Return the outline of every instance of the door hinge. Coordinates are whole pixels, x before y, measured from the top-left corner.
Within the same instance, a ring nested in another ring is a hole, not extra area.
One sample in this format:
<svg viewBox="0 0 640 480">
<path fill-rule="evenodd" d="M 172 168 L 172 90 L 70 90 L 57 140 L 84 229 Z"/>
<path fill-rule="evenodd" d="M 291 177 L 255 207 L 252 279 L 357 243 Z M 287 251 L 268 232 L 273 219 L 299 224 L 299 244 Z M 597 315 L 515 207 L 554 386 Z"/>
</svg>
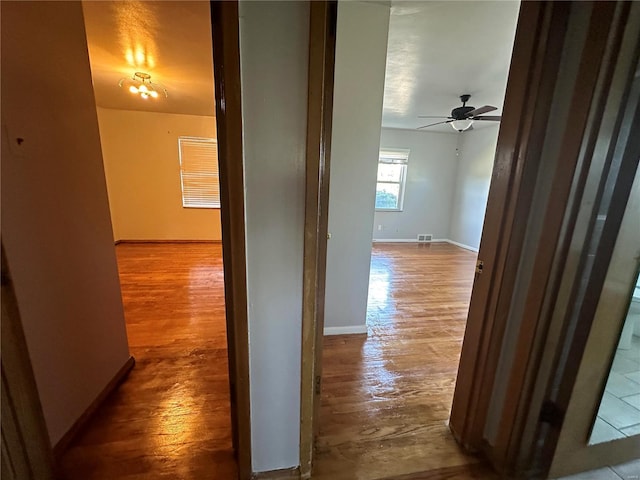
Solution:
<svg viewBox="0 0 640 480">
<path fill-rule="evenodd" d="M 320 395 L 321 391 L 321 376 L 316 376 L 315 379 L 315 393 L 316 395 Z"/>
<path fill-rule="evenodd" d="M 483 270 L 484 262 L 481 260 L 477 260 L 476 264 L 475 273 L 478 274 L 482 274 Z"/>
<path fill-rule="evenodd" d="M 558 404 L 550 400 L 547 400 L 543 402 L 540 413 L 539 420 L 542 423 L 546 423 L 556 428 L 560 428 L 563 423 L 565 415 L 565 410 L 559 407 Z"/>
</svg>

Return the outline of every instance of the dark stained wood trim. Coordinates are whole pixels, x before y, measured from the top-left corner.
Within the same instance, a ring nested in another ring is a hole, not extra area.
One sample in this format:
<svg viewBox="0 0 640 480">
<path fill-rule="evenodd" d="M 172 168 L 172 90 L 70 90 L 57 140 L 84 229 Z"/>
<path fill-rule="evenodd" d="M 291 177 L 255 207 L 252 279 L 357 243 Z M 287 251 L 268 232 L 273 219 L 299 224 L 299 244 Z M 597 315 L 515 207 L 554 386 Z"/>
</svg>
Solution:
<svg viewBox="0 0 640 480">
<path fill-rule="evenodd" d="M 306 155 L 306 187 L 303 274 L 303 305 L 302 328 L 301 379 L 300 443 L 300 477 L 306 479 L 311 477 L 313 459 L 314 441 L 317 433 L 320 401 L 325 290 L 330 164 L 337 10 L 337 1 L 315 1 L 310 3 L 307 136 Z"/>
<path fill-rule="evenodd" d="M 54 461 L 49 438 L 24 334 L 17 301 L 3 244 L 1 250 L 1 331 L 2 411 L 2 448 L 3 467 L 7 466 L 4 461 L 10 459 L 17 463 L 18 459 L 11 457 L 15 455 L 20 457 L 21 465 L 26 465 L 30 471 L 29 479 L 38 480 L 51 480 L 56 479 Z M 16 427 L 13 432 L 5 431 L 5 425 L 9 420 Z M 17 472 L 18 476 L 25 473 Z"/>
<path fill-rule="evenodd" d="M 610 135 L 618 143 L 622 117 L 627 107 L 632 113 L 628 140 L 620 154 L 620 168 L 615 177 L 615 185 L 594 260 L 586 249 L 582 252 L 578 269 L 578 279 L 585 276 L 585 264 L 594 263 L 587 281 L 582 302 L 577 302 L 580 281 L 574 282 L 568 301 L 569 307 L 563 317 L 560 347 L 556 350 L 552 369 L 553 375 L 546 386 L 546 397 L 554 400 L 561 411 L 567 412 L 586 350 L 587 344 L 601 297 L 627 203 L 638 168 L 640 155 L 640 138 L 632 133 L 640 130 L 640 106 L 637 102 L 629 104 L 629 93 L 640 54 L 640 43 L 637 39 L 638 11 L 636 7 L 634 22 L 629 21 L 631 2 L 612 2 L 609 6 L 617 10 L 604 13 L 597 9 L 593 16 L 592 37 L 591 42 L 597 45 L 588 45 L 589 62 L 599 61 L 602 83 L 593 116 L 597 119 L 591 127 L 590 135 L 587 139 L 586 157 L 590 160 L 599 134 L 600 119 L 608 101 L 611 82 L 620 59 L 630 63 L 625 94 L 621 100 L 617 123 Z M 585 462 L 591 468 L 596 468 L 601 458 L 616 458 L 620 461 L 627 461 L 637 451 L 638 439 L 632 437 L 594 446 L 585 446 L 589 453 L 573 451 L 578 458 L 590 458 Z M 542 457 L 547 463 L 541 463 L 540 471 L 548 472 L 560 435 L 560 428 L 546 429 L 539 425 L 534 442 L 544 440 L 544 453 Z M 626 29 L 631 23 L 635 24 L 630 38 L 636 39 L 632 49 L 622 52 L 622 41 Z M 593 408 L 585 412 L 590 427 L 593 423 L 603 390 L 598 390 L 598 394 L 594 394 Z M 569 347 L 564 369 L 560 360 L 563 346 Z M 615 351 L 616 344 L 605 343 L 600 348 Z M 577 319 L 571 336 L 569 329 L 571 317 Z M 586 233 L 586 238 L 591 238 L 594 227 L 593 221 Z M 605 47 L 597 44 L 608 37 L 611 43 Z M 578 213 L 577 204 L 570 220 L 574 223 Z M 585 178 L 581 178 L 580 194 L 584 189 Z M 552 386 L 556 382 L 559 390 L 554 394 Z M 565 253 L 569 248 L 568 242 L 562 246 Z M 595 202 L 599 202 L 602 194 L 601 190 Z M 607 378 L 602 378 L 603 388 Z M 613 149 L 608 154 L 613 156 Z"/>
<path fill-rule="evenodd" d="M 131 355 L 124 364 L 94 400 L 73 424 L 69 430 L 63 435 L 53 448 L 54 457 L 58 460 L 65 452 L 73 441 L 82 431 L 94 416 L 99 408 L 105 401 L 111 393 L 115 391 L 118 387 L 126 378 L 135 365 L 135 359 Z"/>
<path fill-rule="evenodd" d="M 532 2 L 522 2 L 519 17 L 493 171 L 481 243 L 478 258 L 484 262 L 484 272 L 475 279 L 449 425 L 457 440 L 468 450 L 476 451 L 484 449 L 483 435 L 505 328 L 506 320 L 523 245 L 526 224 L 517 220 L 528 216 L 552 99 L 560 55 L 557 44 L 564 31 L 562 24 L 568 13 L 568 5 L 564 2 Z"/>
<path fill-rule="evenodd" d="M 595 112 L 595 118 L 601 117 L 607 96 L 595 99 L 600 104 L 593 105 L 594 95 L 599 80 L 603 58 L 608 40 L 608 32 L 616 7 L 616 2 L 594 2 L 590 26 L 571 102 L 571 121 L 566 125 L 559 157 L 563 160 L 558 162 L 545 215 L 545 241 L 539 243 L 535 257 L 530 288 L 528 292 L 515 348 L 518 354 L 515 358 L 508 385 L 509 393 L 503 407 L 502 424 L 497 437 L 493 455 L 499 463 L 510 463 L 519 456 L 521 448 L 531 449 L 529 445 L 522 445 L 521 440 L 535 385 L 535 373 L 539 368 L 543 351 L 534 351 L 536 336 L 547 331 L 551 318 L 552 309 L 544 308 L 550 301 L 552 305 L 556 300 L 547 298 L 547 294 L 557 297 L 563 269 L 553 269 L 554 259 L 558 258 L 566 260 L 579 205 L 575 205 L 567 223 L 565 218 L 566 210 L 573 185 L 585 133 L 592 108 Z M 597 135 L 597 125 L 595 125 L 584 156 L 588 165 Z M 584 167 L 583 176 L 577 183 L 577 195 L 583 189 L 588 169 Z M 613 72 L 611 67 L 603 86 L 607 92 Z M 545 448 L 548 453 L 545 457 L 550 463 L 552 450 Z M 567 225 L 562 239 L 563 224 Z M 522 464 L 523 468 L 528 469 L 528 465 Z"/>
<path fill-rule="evenodd" d="M 271 471 L 255 473 L 252 477 L 252 480 L 283 480 L 300 479 L 300 470 L 297 466 L 296 468 L 283 469 Z"/>
<path fill-rule="evenodd" d="M 226 314 L 233 444 L 237 459 L 240 480 L 250 480 L 252 472 L 251 449 L 251 421 L 250 398 L 248 317 L 246 262 L 244 190 L 244 165 L 243 148 L 238 1 L 211 1 L 211 6 L 214 76 L 221 200 L 221 214 Z"/>
<path fill-rule="evenodd" d="M 138 240 L 126 240 L 118 240 L 114 242 L 115 245 L 126 244 L 182 244 L 199 243 L 214 244 L 218 244 L 222 243 L 222 240 Z"/>
</svg>

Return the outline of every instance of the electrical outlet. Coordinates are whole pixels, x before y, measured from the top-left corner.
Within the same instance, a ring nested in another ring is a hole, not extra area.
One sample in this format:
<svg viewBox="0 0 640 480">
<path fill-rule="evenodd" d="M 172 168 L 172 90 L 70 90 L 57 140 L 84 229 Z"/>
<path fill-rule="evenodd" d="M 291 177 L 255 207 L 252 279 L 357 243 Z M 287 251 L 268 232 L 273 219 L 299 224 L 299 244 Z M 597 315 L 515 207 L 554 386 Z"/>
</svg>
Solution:
<svg viewBox="0 0 640 480">
<path fill-rule="evenodd" d="M 378 231 L 382 231 L 383 229 L 383 225 L 378 225 Z"/>
</svg>

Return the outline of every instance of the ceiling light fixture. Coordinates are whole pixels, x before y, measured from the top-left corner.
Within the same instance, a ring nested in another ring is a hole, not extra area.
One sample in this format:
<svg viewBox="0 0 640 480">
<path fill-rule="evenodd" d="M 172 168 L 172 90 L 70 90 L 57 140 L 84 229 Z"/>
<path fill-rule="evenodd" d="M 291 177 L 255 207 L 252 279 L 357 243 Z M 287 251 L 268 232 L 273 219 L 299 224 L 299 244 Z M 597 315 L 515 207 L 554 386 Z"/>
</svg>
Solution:
<svg viewBox="0 0 640 480">
<path fill-rule="evenodd" d="M 460 120 L 455 120 L 451 122 L 450 123 L 454 130 L 461 132 L 466 130 L 470 128 L 474 122 L 472 119 L 464 119 Z"/>
<path fill-rule="evenodd" d="M 150 98 L 157 98 L 161 96 L 167 97 L 168 95 L 167 90 L 159 84 L 151 82 L 149 74 L 141 72 L 135 72 L 132 78 L 127 77 L 123 78 L 119 81 L 119 86 L 128 90 L 130 93 L 135 94 L 146 100 Z"/>
</svg>

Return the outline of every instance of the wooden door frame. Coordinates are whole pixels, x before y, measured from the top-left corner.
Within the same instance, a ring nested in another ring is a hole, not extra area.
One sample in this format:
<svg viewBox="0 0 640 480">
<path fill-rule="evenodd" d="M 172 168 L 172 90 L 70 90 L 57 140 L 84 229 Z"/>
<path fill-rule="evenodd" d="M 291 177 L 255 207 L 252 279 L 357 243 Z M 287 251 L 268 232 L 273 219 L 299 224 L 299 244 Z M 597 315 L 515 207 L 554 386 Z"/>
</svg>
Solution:
<svg viewBox="0 0 640 480">
<path fill-rule="evenodd" d="M 508 474 L 540 476 L 546 474 L 555 446 L 553 437 L 567 404 L 547 402 L 536 393 L 546 385 L 538 376 L 544 357 L 555 354 L 544 349 L 549 330 L 550 316 L 568 254 L 568 241 L 575 225 L 577 206 L 570 203 L 570 193 L 583 187 L 585 179 L 577 169 L 582 158 L 587 159 L 593 151 L 594 138 L 605 103 L 613 72 L 612 63 L 619 46 L 625 20 L 622 11 L 629 8 L 625 3 L 591 2 L 583 49 L 579 54 L 577 79 L 571 87 L 569 109 L 572 121 L 567 122 L 559 142 L 558 158 L 562 159 L 550 174 L 552 180 L 544 218 L 544 240 L 525 252 L 523 248 L 523 237 L 527 232 L 527 222 L 514 223 L 515 218 L 529 218 L 532 195 L 548 124 L 553 125 L 549 109 L 558 75 L 557 71 L 566 33 L 566 24 L 575 2 L 551 2 L 539 5 L 539 22 L 526 22 L 529 26 L 536 25 L 540 50 L 532 51 L 530 66 L 540 68 L 535 80 L 540 86 L 528 96 L 533 105 L 523 112 L 533 118 L 524 133 L 529 140 L 514 158 L 514 169 L 522 160 L 521 175 L 513 175 L 508 184 L 513 192 L 502 197 L 507 208 L 496 216 L 509 225 L 501 234 L 489 263 L 485 258 L 482 244 L 479 257 L 484 261 L 485 270 L 475 281 L 450 426 L 459 441 L 468 448 L 485 452 L 498 470 Z M 525 294 L 523 312 L 513 339 L 515 355 L 508 371 L 505 400 L 492 444 L 487 444 L 484 435 L 505 333 L 515 290 L 515 282 L 521 256 L 532 254 L 531 283 Z M 523 439 L 532 422 L 534 428 L 547 423 L 544 429 L 550 436 L 534 438 L 531 432 Z M 487 272 L 487 264 L 500 270 L 492 274 L 490 285 L 482 286 L 482 278 Z M 562 389 L 570 391 L 576 379 L 567 376 Z M 555 332 L 552 342 L 562 342 L 567 332 Z M 488 208 L 484 228 L 486 232 L 492 214 Z M 504 106 L 507 110 L 511 84 L 511 75 Z M 523 13 L 535 6 L 528 2 L 522 5 Z M 496 162 L 500 161 L 501 129 Z M 516 216 L 510 216 L 510 205 L 515 205 Z M 576 353 L 571 369 L 578 366 Z M 502 124 L 509 114 L 505 109 Z"/>
<path fill-rule="evenodd" d="M 550 395 L 536 395 L 546 390 L 545 374 L 550 375 L 558 369 L 558 358 L 547 364 L 548 370 L 541 374 L 544 359 L 556 354 L 545 341 L 564 343 L 568 336 L 566 328 L 549 332 L 564 273 L 570 268 L 570 248 L 581 202 L 572 200 L 572 195 L 580 196 L 584 189 L 611 83 L 626 21 L 625 13 L 630 5 L 619 2 L 593 2 L 576 84 L 571 99 L 571 119 L 564 133 L 559 157 L 563 159 L 553 173 L 553 184 L 544 218 L 546 240 L 536 247 L 532 283 L 539 286 L 528 291 L 523 315 L 515 346 L 519 354 L 508 379 L 509 401 L 505 403 L 502 421 L 492 454 L 496 462 L 506 464 L 508 468 L 523 474 L 546 475 L 557 443 L 553 437 L 562 424 L 566 405 L 550 400 Z M 544 435 L 544 449 L 537 448 L 540 443 L 524 433 L 527 427 L 539 429 L 543 423 L 548 436 Z M 569 362 L 569 370 L 577 369 L 584 346 L 578 342 L 571 346 L 580 349 Z M 571 391 L 575 382 L 575 377 L 566 376 L 562 389 Z M 583 303 L 588 310 L 597 298 L 596 293 Z M 590 328 L 583 322 L 586 328 L 580 332 L 586 336 Z M 607 223 L 613 219 L 609 214 Z"/>
<path fill-rule="evenodd" d="M 487 211 L 479 257 L 484 259 L 485 271 L 476 281 L 470 315 L 474 317 L 467 327 L 450 425 L 456 439 L 468 450 L 481 450 L 484 423 L 490 398 L 490 389 L 481 388 L 483 382 L 493 383 L 494 368 L 499 359 L 501 338 L 505 327 L 503 318 L 496 319 L 496 313 L 506 307 L 501 289 L 512 288 L 517 264 L 512 261 L 520 256 L 525 233 L 521 223 L 515 221 L 530 208 L 532 192 L 530 180 L 537 174 L 537 163 L 531 160 L 539 157 L 551 106 L 551 93 L 555 85 L 555 74 L 560 58 L 560 52 L 553 48 L 554 42 L 563 37 L 562 23 L 567 8 L 547 2 L 522 2 L 501 126 L 488 201 L 499 207 Z M 324 279 L 325 263 L 318 260 L 322 249 L 326 249 L 326 234 L 321 236 L 319 226 L 328 216 L 328 196 L 318 196 L 319 184 L 328 185 L 328 169 L 324 172 L 317 169 L 318 160 L 308 156 L 305 238 L 305 259 L 301 395 L 301 474 L 307 479 L 313 464 L 314 427 L 318 421 L 319 392 L 322 352 L 324 284 L 317 281 Z M 336 48 L 323 37 L 327 30 L 311 28 L 310 43 L 325 46 L 325 58 L 329 55 L 326 50 Z M 315 78 L 310 75 L 310 103 L 314 88 L 320 88 L 320 77 Z M 310 62 L 321 62 L 319 53 L 311 49 Z M 308 155 L 317 145 L 308 134 Z M 320 129 L 318 120 L 311 118 L 308 128 Z M 332 82 L 323 86 L 328 91 L 333 89 Z M 330 141 L 330 130 L 325 139 Z M 316 130 L 316 137 L 323 138 Z"/>
<path fill-rule="evenodd" d="M 584 222 L 586 226 L 572 236 L 566 241 L 581 244 L 578 260 L 567 268 L 561 268 L 568 287 L 553 298 L 553 310 L 546 321 L 560 332 L 561 343 L 555 348 L 545 348 L 545 355 L 552 359 L 546 369 L 536 369 L 539 396 L 552 403 L 563 416 L 559 424 L 544 429 L 532 419 L 527 419 L 531 444 L 540 443 L 545 445 L 544 461 L 540 466 L 541 471 L 548 471 L 552 460 L 558 455 L 556 448 L 564 448 L 571 435 L 562 435 L 565 445 L 560 444 L 562 429 L 569 428 L 564 415 L 570 423 L 580 417 L 582 433 L 572 429 L 576 422 L 567 431 L 579 435 L 586 441 L 596 416 L 609 372 L 610 362 L 602 361 L 603 366 L 589 372 L 590 382 L 594 384 L 592 393 L 581 394 L 579 410 L 573 402 L 574 389 L 585 385 L 584 361 L 594 359 L 594 351 L 610 350 L 612 363 L 620 331 L 610 329 L 613 324 L 607 320 L 608 333 L 599 337 L 597 346 L 592 344 L 590 336 L 593 329 L 601 328 L 601 295 L 606 282 L 611 259 L 614 254 L 629 195 L 637 175 L 640 142 L 634 134 L 640 127 L 640 108 L 638 97 L 638 81 L 635 77 L 640 59 L 640 9 L 637 4 L 616 1 L 608 25 L 608 40 L 601 68 L 601 84 L 594 103 L 594 120 L 585 133 L 586 155 L 591 156 L 602 140 L 606 140 L 606 155 L 600 148 L 599 155 L 603 165 L 597 176 L 599 181 L 596 195 L 587 202 L 578 202 L 571 213 L 573 222 L 579 214 L 580 203 L 599 205 L 603 195 L 605 181 L 614 185 L 593 264 L 589 258 L 589 242 L 595 229 L 595 212 Z M 600 458 L 609 458 L 613 464 L 628 461 L 638 449 L 639 437 L 630 437 L 603 444 L 591 445 L 582 451 L 572 450 L 571 455 L 573 461 L 589 468 L 598 468 Z M 607 116 L 607 110 L 615 112 L 615 121 L 601 129 L 602 115 Z M 619 155 L 617 168 L 611 167 L 614 155 Z M 581 279 L 586 277 L 584 294 L 580 293 Z M 600 24 L 605 17 L 599 11 L 596 16 Z M 628 119 L 630 126 L 622 128 L 623 119 Z M 583 185 L 591 172 L 584 172 Z M 600 379 L 593 382 L 598 369 Z M 561 360 L 564 354 L 567 362 Z"/>
<path fill-rule="evenodd" d="M 329 195 L 330 163 L 337 14 L 337 1 L 310 1 L 307 134 L 306 147 L 306 185 L 303 272 L 303 300 L 301 366 L 300 454 L 300 476 L 304 479 L 310 478 L 313 464 L 314 441 L 317 433 L 320 402 L 324 314 Z"/>
<path fill-rule="evenodd" d="M 252 477 L 250 386 L 248 318 L 244 184 L 244 169 L 241 90 L 238 1 L 211 1 L 211 14 L 218 153 L 220 179 L 222 235 L 229 374 L 233 442 L 238 464 L 239 480 L 248 480 Z"/>
<path fill-rule="evenodd" d="M 211 1 L 211 13 L 216 102 L 216 114 L 220 178 L 222 234 L 226 315 L 233 442 L 237 458 L 239 480 L 248 480 L 252 477 L 250 408 L 246 262 L 244 200 L 244 164 L 243 157 L 238 2 L 221 2 Z M 28 434 L 24 443 L 24 454 L 29 460 L 36 478 L 55 478 L 53 450 L 49 440 L 29 356 L 20 321 L 17 302 L 14 295 L 3 248 L 2 255 L 2 366 L 13 395 L 19 395 L 21 407 L 15 420 Z"/>
<path fill-rule="evenodd" d="M 457 440 L 465 449 L 490 453 L 483 436 L 494 386 L 521 256 L 523 255 L 527 223 L 520 220 L 528 217 L 533 205 L 535 187 L 552 110 L 553 94 L 556 87 L 567 23 L 573 2 L 554 2 L 533 1 L 522 2 L 511 63 L 479 255 L 484 264 L 482 273 L 476 275 L 458 373 L 449 426 Z M 323 279 L 325 264 L 318 261 L 327 242 L 319 227 L 327 211 L 328 199 L 318 194 L 323 173 L 317 169 L 317 160 L 308 156 L 307 189 L 305 235 L 305 288 L 303 326 L 301 410 L 301 473 L 306 476 L 312 471 L 314 428 L 318 420 L 317 410 L 322 351 L 322 315 L 323 285 L 317 282 Z M 512 449 L 505 449 L 497 467 L 509 465 L 516 460 L 518 452 Z M 572 136 L 583 128 L 590 110 L 582 106 Z M 595 88 L 595 76 L 582 86 L 575 98 Z M 511 419 L 522 413 L 516 402 L 509 407 Z M 312 29 L 310 41 L 322 44 L 324 37 Z M 552 236 L 558 236 L 563 224 L 554 224 Z M 520 393 L 520 384 L 510 386 L 508 393 Z M 519 363 L 519 373 L 531 365 L 527 360 Z M 539 307 L 543 299 L 537 296 L 530 300 Z M 317 144 L 311 144 L 308 136 L 308 154 Z M 312 78 L 310 74 L 310 103 L 312 96 Z M 587 65 L 587 70 L 592 73 L 594 65 Z M 540 250 L 546 252 L 548 246 L 540 245 Z M 597 7 L 607 11 L 606 4 Z"/>
<path fill-rule="evenodd" d="M 568 13 L 568 4 L 564 2 L 533 2 L 522 2 L 515 39 L 487 206 L 478 258 L 483 261 L 482 273 L 476 274 L 462 349 L 450 419 L 450 428 L 460 444 L 470 451 L 484 451 L 483 433 L 487 418 L 510 306 L 526 234 L 526 222 L 516 220 L 527 218 L 532 205 L 534 187 L 550 114 L 561 51 L 557 46 L 564 39 L 564 27 Z"/>
<path fill-rule="evenodd" d="M 475 285 L 472 303 L 477 311 L 473 321 L 467 326 L 450 427 L 458 440 L 468 449 L 480 450 L 481 428 L 487 411 L 477 414 L 482 407 L 487 408 L 489 397 L 486 389 L 480 389 L 481 382 L 490 380 L 492 368 L 498 361 L 501 335 L 505 326 L 493 321 L 499 306 L 500 287 L 510 285 L 516 271 L 511 260 L 517 258 L 522 248 L 524 231 L 516 221 L 530 206 L 532 190 L 526 180 L 535 177 L 537 170 L 526 163 L 538 154 L 550 109 L 549 97 L 554 85 L 554 72 L 560 59 L 559 49 L 553 49 L 562 38 L 557 27 L 562 15 L 548 3 L 536 1 L 522 3 L 509 77 L 509 81 L 488 202 L 496 207 L 487 211 L 480 253 L 485 262 L 485 269 L 478 290 Z M 322 249 L 326 249 L 326 235 L 319 236 L 319 242 L 309 238 L 310 234 L 319 234 L 318 226 L 328 209 L 328 197 L 318 196 L 318 182 L 328 184 L 328 171 L 317 171 L 317 161 L 308 154 L 305 253 L 301 395 L 301 473 L 308 474 L 312 469 L 314 436 L 318 418 L 319 394 L 322 353 L 324 285 L 317 282 L 325 278 L 326 262 L 318 262 Z M 311 28 L 311 62 L 322 60 L 313 56 L 313 42 L 330 49 L 323 36 L 324 30 Z M 320 79 L 310 76 L 310 98 Z M 318 121 L 310 118 L 309 128 L 319 128 Z M 333 85 L 325 77 L 325 89 L 332 91 Z M 317 149 L 317 144 L 308 144 L 308 152 Z M 317 292 L 308 291 L 315 286 Z"/>
</svg>

